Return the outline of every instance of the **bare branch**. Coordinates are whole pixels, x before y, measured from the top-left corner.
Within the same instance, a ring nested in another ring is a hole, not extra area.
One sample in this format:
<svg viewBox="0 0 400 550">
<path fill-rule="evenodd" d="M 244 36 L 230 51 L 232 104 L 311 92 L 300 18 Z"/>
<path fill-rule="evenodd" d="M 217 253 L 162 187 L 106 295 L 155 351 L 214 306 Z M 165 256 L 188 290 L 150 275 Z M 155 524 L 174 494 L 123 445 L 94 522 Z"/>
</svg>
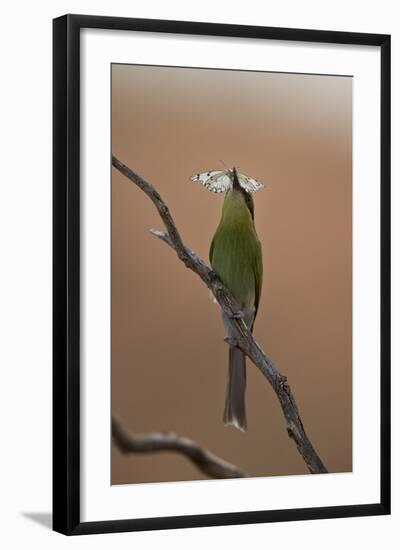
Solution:
<svg viewBox="0 0 400 550">
<path fill-rule="evenodd" d="M 167 451 L 180 453 L 190 460 L 200 471 L 211 478 L 221 479 L 240 478 L 249 476 L 234 465 L 227 462 L 202 447 L 192 440 L 185 437 L 180 437 L 173 433 L 161 433 L 157 432 L 140 435 L 128 434 L 117 419 L 113 416 L 112 421 L 112 434 L 115 442 L 122 453 L 143 453 Z"/>
<path fill-rule="evenodd" d="M 167 234 L 153 229 L 152 233 L 168 244 L 177 254 L 180 260 L 190 269 L 198 275 L 212 292 L 223 311 L 227 314 L 235 345 L 241 349 L 251 360 L 267 379 L 275 391 L 286 419 L 288 433 L 295 443 L 308 468 L 311 473 L 327 473 L 327 469 L 313 447 L 305 431 L 294 396 L 285 376 L 281 374 L 256 341 L 244 322 L 239 308 L 228 289 L 224 286 L 218 277 L 196 253 L 184 245 L 168 208 L 154 187 L 113 156 L 112 161 L 113 166 L 144 191 L 155 205 L 167 230 Z"/>
</svg>

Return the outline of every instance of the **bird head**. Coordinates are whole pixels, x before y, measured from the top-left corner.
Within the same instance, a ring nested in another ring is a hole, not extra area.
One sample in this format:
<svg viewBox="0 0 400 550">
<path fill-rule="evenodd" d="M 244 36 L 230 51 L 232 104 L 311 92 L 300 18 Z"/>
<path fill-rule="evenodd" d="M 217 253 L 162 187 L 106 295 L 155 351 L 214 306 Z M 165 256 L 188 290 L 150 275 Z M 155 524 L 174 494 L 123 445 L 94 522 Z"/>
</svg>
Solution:
<svg viewBox="0 0 400 550">
<path fill-rule="evenodd" d="M 253 220 L 254 220 L 254 201 L 251 193 L 245 190 L 240 184 L 236 168 L 234 166 L 229 172 L 229 176 L 231 180 L 233 186 L 228 191 L 226 195 L 226 200 L 230 201 L 231 200 L 240 201 L 245 204 L 249 211 Z"/>
</svg>

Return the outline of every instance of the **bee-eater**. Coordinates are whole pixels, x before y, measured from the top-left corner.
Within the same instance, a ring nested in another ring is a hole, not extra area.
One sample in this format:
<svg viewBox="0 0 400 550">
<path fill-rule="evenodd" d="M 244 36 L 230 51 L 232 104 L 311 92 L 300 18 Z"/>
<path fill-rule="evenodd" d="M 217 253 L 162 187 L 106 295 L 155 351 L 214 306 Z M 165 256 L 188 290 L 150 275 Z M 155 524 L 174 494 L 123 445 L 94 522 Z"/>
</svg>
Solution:
<svg viewBox="0 0 400 550">
<path fill-rule="evenodd" d="M 241 184 L 246 176 L 239 174 L 235 168 L 225 171 L 232 183 L 227 189 L 223 205 L 221 219 L 211 244 L 209 257 L 212 267 L 224 284 L 230 291 L 240 307 L 243 314 L 243 321 L 252 332 L 259 304 L 262 284 L 263 271 L 262 252 L 261 245 L 257 235 L 254 223 L 254 203 L 252 195 Z M 245 401 L 246 377 L 245 354 L 238 348 L 230 344 L 229 353 L 229 366 L 225 405 L 223 420 L 226 425 L 233 425 L 243 431 L 247 428 Z M 224 325 L 228 336 L 231 336 L 225 314 L 223 314 Z"/>
</svg>

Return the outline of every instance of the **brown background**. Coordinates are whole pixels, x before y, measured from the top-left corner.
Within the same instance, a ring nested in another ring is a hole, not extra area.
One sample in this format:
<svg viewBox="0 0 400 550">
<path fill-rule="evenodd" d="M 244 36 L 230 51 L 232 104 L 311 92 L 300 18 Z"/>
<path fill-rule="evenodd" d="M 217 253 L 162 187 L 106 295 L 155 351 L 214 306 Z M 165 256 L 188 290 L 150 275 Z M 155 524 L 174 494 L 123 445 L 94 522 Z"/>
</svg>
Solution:
<svg viewBox="0 0 400 550">
<path fill-rule="evenodd" d="M 223 197 L 214 195 L 198 184 L 187 182 L 192 173 L 222 168 L 219 159 L 268 184 L 270 188 L 255 195 L 256 227 L 263 246 L 265 272 L 262 297 L 254 332 L 258 340 L 291 384 L 310 438 L 331 473 L 352 470 L 351 383 L 351 259 L 352 82 L 350 77 L 338 77 L 113 65 L 112 70 L 112 153 L 155 185 L 171 209 L 185 242 L 207 260 L 210 242 L 219 220 Z M 213 303 L 204 284 L 178 261 L 171 250 L 148 232 L 151 227 L 162 228 L 162 223 L 148 198 L 114 169 L 112 175 L 112 411 L 131 432 L 172 431 L 189 437 L 252 474 L 265 476 L 308 473 L 304 463 L 286 432 L 284 419 L 274 392 L 256 368 L 248 362 L 247 410 L 249 430 L 245 434 L 222 424 L 228 354 L 218 307 Z M 185 458 L 172 454 L 123 456 L 114 446 L 112 450 L 112 484 L 200 479 L 204 478 Z"/>
</svg>

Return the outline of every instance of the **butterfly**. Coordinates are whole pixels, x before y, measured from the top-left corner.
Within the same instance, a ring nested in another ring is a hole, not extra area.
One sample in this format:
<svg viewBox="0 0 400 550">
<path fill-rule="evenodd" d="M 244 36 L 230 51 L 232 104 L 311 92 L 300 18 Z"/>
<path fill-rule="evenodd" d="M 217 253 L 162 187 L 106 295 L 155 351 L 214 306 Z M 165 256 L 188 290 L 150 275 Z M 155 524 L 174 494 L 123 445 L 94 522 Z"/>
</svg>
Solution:
<svg viewBox="0 0 400 550">
<path fill-rule="evenodd" d="M 213 170 L 192 175 L 190 180 L 194 182 L 199 182 L 205 186 L 210 191 L 217 193 L 225 192 L 232 187 L 232 181 L 234 168 L 223 171 L 219 170 Z M 267 187 L 263 183 L 245 174 L 237 172 L 238 179 L 241 187 L 248 192 L 254 193 L 262 188 Z"/>
</svg>

